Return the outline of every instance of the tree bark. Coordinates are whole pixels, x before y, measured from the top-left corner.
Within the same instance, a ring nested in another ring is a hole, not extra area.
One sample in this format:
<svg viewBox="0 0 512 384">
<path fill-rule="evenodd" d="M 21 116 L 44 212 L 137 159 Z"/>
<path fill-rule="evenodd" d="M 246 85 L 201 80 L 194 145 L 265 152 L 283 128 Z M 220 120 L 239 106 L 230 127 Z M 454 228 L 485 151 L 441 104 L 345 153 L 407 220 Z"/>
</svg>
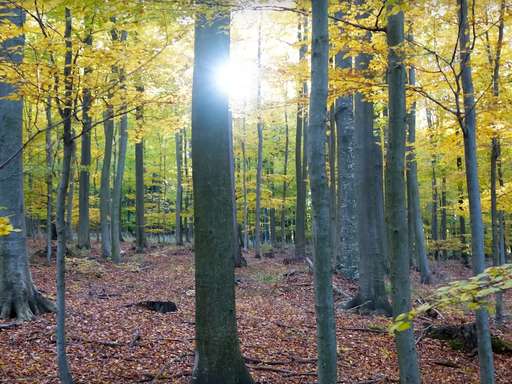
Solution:
<svg viewBox="0 0 512 384">
<path fill-rule="evenodd" d="M 236 321 L 234 279 L 234 248 L 236 236 L 233 217 L 234 203 L 232 190 L 233 176 L 231 169 L 231 118 L 228 95 L 219 93 L 214 80 L 214 72 L 216 67 L 228 61 L 230 42 L 229 31 L 230 15 L 222 12 L 212 19 L 200 14 L 196 15 L 192 104 L 192 149 L 195 239 L 196 317 L 196 355 L 192 378 L 193 384 L 253 384 L 240 352 Z"/>
<path fill-rule="evenodd" d="M 303 152 L 303 146 L 305 147 L 305 99 L 307 92 L 307 83 L 303 82 L 299 91 L 299 101 L 297 105 L 296 128 L 295 158 L 296 178 L 296 185 L 297 193 L 296 198 L 295 221 L 295 234 L 294 241 L 295 245 L 294 260 L 303 260 L 305 257 L 306 229 L 306 178 L 304 177 L 306 165 L 306 159 Z M 307 31 L 307 18 L 300 17 L 303 22 L 299 22 L 298 31 L 298 41 L 302 43 L 299 52 L 299 60 L 304 61 L 307 51 L 307 45 L 305 44 Z"/>
<path fill-rule="evenodd" d="M 413 237 L 412 242 L 409 238 L 409 243 L 413 243 L 414 256 L 420 271 L 420 281 L 424 284 L 431 284 L 432 278 L 429 266 L 429 262 L 425 244 L 425 237 L 419 195 L 419 189 L 417 173 L 417 165 L 415 149 L 416 127 L 416 104 L 414 101 L 407 116 L 408 130 L 408 141 L 412 147 L 408 155 L 408 169 L 407 178 L 408 198 L 409 220 L 410 218 L 409 227 L 413 229 L 409 232 Z M 412 87 L 416 85 L 416 71 L 414 67 L 410 67 L 409 72 L 409 83 Z"/>
<path fill-rule="evenodd" d="M 72 66 L 72 20 L 70 8 L 65 8 L 65 37 L 66 46 L 64 68 L 64 81 L 65 85 L 64 106 L 61 112 L 61 116 L 63 121 L 63 145 L 64 153 L 62 163 L 62 172 L 57 197 L 56 217 L 57 237 L 56 271 L 57 283 L 57 312 L 56 345 L 58 361 L 58 368 L 60 381 L 64 384 L 72 384 L 73 380 L 71 375 L 66 352 L 65 317 L 66 317 L 65 306 L 65 258 L 67 238 L 65 218 L 66 198 L 70 181 L 73 151 L 72 126 L 72 97 L 73 89 Z"/>
<path fill-rule="evenodd" d="M 464 116 L 459 119 L 464 137 L 464 153 L 465 157 L 467 189 L 469 204 L 471 229 L 472 263 L 473 273 L 476 275 L 482 272 L 485 268 L 484 241 L 484 232 L 480 196 L 480 186 L 478 172 L 478 165 L 476 145 L 476 105 L 473 84 L 471 62 L 470 31 L 468 19 L 468 5 L 467 0 L 458 0 L 459 8 L 459 18 L 460 32 L 459 36 L 460 48 L 460 79 L 463 91 L 464 105 Z M 491 384 L 495 382 L 494 375 L 494 367 L 489 326 L 489 318 L 487 310 L 482 308 L 476 311 L 476 322 L 478 342 L 478 350 L 480 370 L 480 383 Z"/>
<path fill-rule="evenodd" d="M 338 133 L 337 138 L 338 168 L 338 235 L 340 239 L 340 247 L 337 253 L 336 268 L 351 278 L 355 277 L 358 262 L 360 257 L 359 250 L 358 223 L 356 189 L 356 173 L 357 163 L 356 136 L 353 111 L 354 103 L 354 96 L 350 94 L 337 98 L 335 109 L 335 117 Z M 335 61 L 336 67 L 343 69 L 352 68 L 352 57 L 344 57 L 344 51 L 336 55 Z"/>
<path fill-rule="evenodd" d="M 311 193 L 313 212 L 314 266 L 315 288 L 315 302 L 317 329 L 317 339 L 318 361 L 317 367 L 319 384 L 336 384 L 337 370 L 336 366 L 337 358 L 334 307 L 332 284 L 332 264 L 330 246 L 330 203 L 325 160 L 327 109 L 329 50 L 328 17 L 328 0 L 313 0 L 312 5 L 311 88 L 309 115 L 308 165 L 311 187 Z"/>
<path fill-rule="evenodd" d="M 146 247 L 144 207 L 145 190 L 144 179 L 144 141 L 142 137 L 138 137 L 138 140 L 135 145 L 135 169 L 136 191 L 136 248 L 137 252 L 143 252 Z M 136 124 L 140 135 L 142 135 L 144 113 L 142 103 L 136 109 Z M 141 86 L 137 86 L 137 91 L 142 95 L 145 89 Z"/>
<path fill-rule="evenodd" d="M 53 161 L 52 128 L 52 97 L 48 95 L 45 109 L 47 124 L 45 135 L 46 153 L 46 177 L 47 197 L 46 201 L 47 205 L 46 230 L 46 242 L 47 250 L 46 255 L 48 264 L 51 264 L 52 252 L 52 243 L 53 235 L 52 226 L 53 204 L 53 167 L 54 159 Z"/>
<path fill-rule="evenodd" d="M 247 168 L 246 145 L 247 136 L 246 131 L 246 120 L 245 115 L 242 119 L 242 128 L 243 136 L 241 145 L 242 155 L 242 174 L 243 182 L 242 180 L 243 196 L 243 228 L 244 246 L 244 250 L 247 251 L 248 249 L 249 236 L 248 225 L 249 227 L 248 218 L 248 208 L 247 193 L 248 195 L 247 186 Z"/>
<path fill-rule="evenodd" d="M 26 243 L 26 237 L 24 209 L 23 173 L 22 154 L 20 153 L 1 169 L 0 186 L 0 217 L 8 217 L 14 228 L 20 230 L 0 237 L 0 318 L 15 318 L 20 321 L 31 320 L 37 315 L 55 310 L 54 306 L 50 301 L 43 297 L 34 285 L 30 274 Z M 22 98 L 14 99 L 5 99 L 17 91 L 13 85 L 0 81 L 0 164 L 12 157 L 14 151 L 22 146 L 23 102 Z M 0 61 L 7 66 L 18 66 L 23 60 L 24 35 L 20 35 L 0 42 Z M 0 24 L 9 22 L 17 26 L 22 26 L 25 19 L 25 13 L 19 8 L 12 8 L 5 2 L 0 2 Z"/>
<path fill-rule="evenodd" d="M 406 130 L 406 98 L 405 89 L 406 71 L 404 61 L 404 14 L 401 10 L 388 16 L 387 37 L 388 49 L 388 97 L 389 125 L 387 159 L 385 176 L 386 180 L 386 221 L 388 232 L 388 243 L 391 265 L 392 307 L 394 317 L 411 309 L 411 286 L 409 273 L 410 259 L 408 252 L 406 203 L 404 174 L 405 168 Z M 397 350 L 400 374 L 400 382 L 404 384 L 420 384 L 420 376 L 412 324 L 410 328 L 402 332 L 395 333 L 395 341 Z M 398 0 L 398 5 L 402 5 L 402 1 Z"/>
<path fill-rule="evenodd" d="M 121 213 L 122 188 L 125 166 L 128 136 L 128 120 L 126 99 L 125 68 L 118 68 L 121 97 L 122 99 L 120 109 L 121 117 L 119 127 L 119 146 L 116 171 L 113 187 L 112 196 L 111 228 L 112 234 L 112 259 L 114 263 L 120 263 L 121 259 L 120 245 L 121 229 Z M 121 35 L 119 40 L 121 44 L 125 44 L 127 37 L 127 31 L 121 31 Z M 118 33 L 113 31 L 113 35 Z"/>
<path fill-rule="evenodd" d="M 283 174 L 284 178 L 283 185 L 283 191 L 281 209 L 281 225 L 281 245 L 284 247 L 287 241 L 286 222 L 286 211 L 287 213 L 286 205 L 287 191 L 288 187 L 288 183 L 286 179 L 288 175 L 289 146 L 289 131 L 288 114 L 286 108 L 286 102 L 285 105 L 284 115 L 285 125 L 285 142 L 284 163 L 284 167 Z"/>
<path fill-rule="evenodd" d="M 255 226 L 255 258 L 261 258 L 261 187 L 262 177 L 263 155 L 263 120 L 261 108 L 261 78 L 262 74 L 261 65 L 261 21 L 260 19 L 258 35 L 258 43 L 257 66 L 258 70 L 257 81 L 257 112 L 258 116 L 257 127 L 258 142 L 257 149 L 257 168 L 256 179 Z"/>
<path fill-rule="evenodd" d="M 440 239 L 443 243 L 442 244 L 442 250 L 443 260 L 447 260 L 448 254 L 446 247 L 447 233 L 447 213 L 446 209 L 447 203 L 446 177 L 444 176 L 442 177 L 441 192 L 441 212 Z"/>
<path fill-rule="evenodd" d="M 78 234 L 78 248 L 90 249 L 90 231 L 89 208 L 90 175 L 91 157 L 91 128 L 92 124 L 90 115 L 91 99 L 90 89 L 84 88 L 82 93 L 83 97 L 82 104 L 82 118 L 83 130 L 81 140 L 81 159 L 79 177 L 79 211 Z M 86 38 L 85 42 L 90 48 L 92 45 L 92 36 L 90 32 Z M 84 69 L 84 76 L 87 81 L 92 69 L 88 67 Z"/>
<path fill-rule="evenodd" d="M 183 246 L 182 223 L 181 211 L 182 205 L 182 197 L 183 193 L 182 180 L 182 137 L 180 132 L 175 133 L 176 153 L 176 165 L 177 177 L 176 200 L 175 224 L 176 226 L 176 245 Z"/>
<path fill-rule="evenodd" d="M 113 117 L 114 116 L 113 107 L 110 103 L 103 115 L 104 119 L 104 134 L 105 138 L 104 149 L 104 156 L 103 160 L 100 184 L 100 220 L 102 249 L 102 254 L 104 258 L 110 258 L 112 253 L 111 226 L 111 202 L 110 179 L 111 165 L 112 157 L 114 122 Z"/>
</svg>

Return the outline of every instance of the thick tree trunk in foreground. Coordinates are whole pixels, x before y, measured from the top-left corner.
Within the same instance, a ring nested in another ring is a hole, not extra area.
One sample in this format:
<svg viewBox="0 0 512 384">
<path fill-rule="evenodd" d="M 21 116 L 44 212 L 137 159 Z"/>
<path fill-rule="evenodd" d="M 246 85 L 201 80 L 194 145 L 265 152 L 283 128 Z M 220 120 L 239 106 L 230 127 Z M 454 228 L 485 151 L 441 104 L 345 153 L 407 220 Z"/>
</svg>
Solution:
<svg viewBox="0 0 512 384">
<path fill-rule="evenodd" d="M 63 123 L 63 145 L 64 151 L 62 163 L 62 172 L 57 195 L 56 217 L 57 237 L 57 252 L 56 263 L 57 285 L 57 320 L 56 337 L 59 378 L 62 384 L 73 384 L 66 352 L 65 317 L 66 317 L 65 304 L 65 258 L 67 238 L 65 218 L 66 198 L 70 181 L 71 173 L 72 159 L 74 148 L 72 136 L 72 106 L 73 102 L 72 97 L 73 88 L 72 69 L 72 20 L 70 8 L 65 8 L 65 38 L 66 46 L 64 68 L 64 82 L 65 86 L 64 105 L 61 112 Z"/>
<path fill-rule="evenodd" d="M 315 288 L 315 302 L 317 329 L 317 338 L 318 360 L 317 367 L 319 384 L 335 384 L 337 375 L 337 357 L 335 323 L 332 282 L 332 267 L 330 245 L 330 202 L 325 159 L 327 108 L 329 50 L 328 19 L 328 0 L 313 0 L 312 5 L 312 44 L 311 67 L 311 90 L 309 116 L 309 140 L 308 147 L 309 173 L 311 184 L 311 194 L 313 210 L 314 266 Z"/>
<path fill-rule="evenodd" d="M 240 352 L 236 321 L 234 279 L 234 247 L 236 239 L 233 216 L 234 203 L 232 190 L 233 176 L 231 171 L 231 119 L 228 96 L 219 92 L 214 79 L 215 68 L 228 61 L 230 42 L 229 32 L 230 16 L 223 13 L 212 20 L 202 15 L 196 15 L 195 40 L 195 50 L 192 101 L 192 146 L 195 240 L 196 316 L 196 356 L 192 380 L 194 384 L 253 384 Z"/>
<path fill-rule="evenodd" d="M 83 130 L 81 140 L 81 158 L 79 178 L 79 209 L 78 232 L 78 248 L 90 249 L 90 232 L 89 209 L 90 176 L 91 154 L 91 118 L 89 114 L 91 103 L 91 96 L 89 88 L 84 88 L 83 92 L 82 109 L 82 114 Z M 86 45 L 92 46 L 92 35 L 89 34 L 86 39 Z M 91 68 L 85 68 L 83 77 L 87 78 L 90 76 Z"/>
<path fill-rule="evenodd" d="M 403 48 L 404 38 L 404 15 L 402 11 L 388 16 L 387 38 L 388 46 L 388 90 L 389 126 L 386 171 L 386 220 L 388 232 L 388 243 L 391 265 L 392 307 L 394 317 L 411 309 L 411 286 L 409 273 L 410 259 L 408 251 L 406 203 L 404 174 L 405 168 L 406 132 L 406 100 L 405 87 L 406 73 Z M 411 325 L 409 329 L 395 334 L 395 338 L 400 372 L 400 383 L 405 384 L 419 384 L 421 380 L 419 370 L 413 330 Z"/>
<path fill-rule="evenodd" d="M 464 136 L 464 150 L 466 170 L 466 177 L 470 214 L 471 230 L 472 262 L 473 274 L 480 274 L 485 268 L 484 239 L 484 231 L 481 206 L 476 143 L 476 107 L 472 75 L 471 61 L 470 32 L 468 17 L 468 5 L 467 0 L 458 0 L 460 31 L 459 39 L 460 43 L 460 59 L 461 79 L 464 101 L 464 118 L 460 120 Z M 494 367 L 489 326 L 489 316 L 487 310 L 483 308 L 476 311 L 476 322 L 478 342 L 478 350 L 480 370 L 480 383 L 485 384 L 491 384 L 495 382 L 494 375 Z"/>
<path fill-rule="evenodd" d="M 408 191 L 409 229 L 411 227 L 410 234 L 413 238 L 409 239 L 409 243 L 413 245 L 411 252 L 411 258 L 415 257 L 415 261 L 419 267 L 421 284 L 430 284 L 432 280 L 427 253 L 426 251 L 425 238 L 419 195 L 419 189 L 417 173 L 417 166 L 415 150 L 416 126 L 416 103 L 414 102 L 408 115 L 408 141 L 412 147 L 408 155 L 407 187 Z M 416 85 L 416 72 L 414 67 L 409 68 L 409 83 L 412 87 Z"/>
<path fill-rule="evenodd" d="M 0 236 L 0 318 L 15 318 L 19 320 L 29 320 L 39 314 L 49 312 L 55 309 L 52 303 L 42 296 L 33 284 L 29 268 L 26 244 L 24 209 L 23 176 L 22 157 L 20 153 L 1 169 L 0 186 L 0 217 L 8 217 L 11 223 L 20 232 L 13 232 L 6 236 Z M 4 163 L 22 144 L 23 99 L 11 100 L 3 98 L 17 91 L 9 84 L 0 82 L 0 163 Z M 3 41 L 0 46 L 0 65 L 10 66 L 19 64 L 22 60 L 22 51 L 24 43 L 24 36 L 19 36 Z M 18 8 L 13 9 L 6 6 L 6 2 L 0 2 L 0 23 L 10 22 L 18 26 L 23 24 L 25 17 L 24 12 Z M 11 50 L 18 47 L 15 53 Z"/>
</svg>

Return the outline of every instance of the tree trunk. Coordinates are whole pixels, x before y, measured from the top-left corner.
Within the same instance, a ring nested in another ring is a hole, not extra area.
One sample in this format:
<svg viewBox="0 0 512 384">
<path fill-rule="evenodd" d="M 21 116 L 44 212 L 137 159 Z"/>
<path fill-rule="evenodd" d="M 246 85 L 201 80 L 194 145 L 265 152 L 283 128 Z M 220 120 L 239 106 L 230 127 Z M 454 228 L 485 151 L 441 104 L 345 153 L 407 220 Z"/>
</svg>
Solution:
<svg viewBox="0 0 512 384">
<path fill-rule="evenodd" d="M 476 145 L 476 107 L 472 75 L 469 29 L 467 0 L 458 0 L 459 8 L 459 17 L 460 32 L 459 36 L 460 46 L 460 60 L 461 80 L 464 102 L 464 117 L 459 119 L 464 136 L 464 152 L 465 158 L 467 190 L 469 203 L 471 228 L 472 264 L 474 275 L 482 273 L 485 268 L 484 241 L 484 232 L 480 196 L 480 186 L 478 172 L 478 165 Z M 480 371 L 480 383 L 485 384 L 494 384 L 494 367 L 489 326 L 489 317 L 486 309 L 482 308 L 476 311 L 476 322 L 478 342 L 478 348 Z"/>
<path fill-rule="evenodd" d="M 102 168 L 100 184 L 100 220 L 102 249 L 102 254 L 104 258 L 110 258 L 112 253 L 111 226 L 111 203 L 110 180 L 110 173 L 112 157 L 114 123 L 113 116 L 113 106 L 109 104 L 103 116 L 104 118 L 104 134 L 105 138 L 103 163 Z"/>
<path fill-rule="evenodd" d="M 145 187 L 144 184 L 144 141 L 142 137 L 138 137 L 138 140 L 135 145 L 135 169 L 136 191 L 136 248 L 137 252 L 143 252 L 146 247 L 145 229 L 144 206 Z M 136 107 L 136 123 L 139 134 L 142 135 L 143 127 L 143 106 L 142 104 Z M 145 89 L 141 86 L 137 86 L 137 91 L 142 95 Z"/>
<path fill-rule="evenodd" d="M 20 230 L 11 233 L 6 236 L 0 236 L 0 318 L 15 318 L 20 321 L 31 320 L 37 315 L 55 310 L 54 305 L 45 298 L 41 294 L 33 284 L 29 268 L 26 241 L 24 209 L 23 174 L 22 154 L 20 153 L 1 168 L 0 187 L 0 217 L 8 217 L 14 228 Z M 0 81 L 0 164 L 4 164 L 22 145 L 23 109 L 23 102 L 21 98 L 8 100 L 5 96 L 11 96 L 16 90 L 11 84 Z M 20 64 L 22 60 L 22 51 L 25 41 L 24 36 L 20 35 L 0 42 L 0 62 L 5 63 Z M 0 10 L 0 25 L 9 22 L 17 26 L 22 26 L 25 19 L 25 13 L 19 8 L 13 8 L 6 6 L 4 1 Z M 8 50 L 12 50 L 7 57 L 5 57 Z M 14 51 L 15 46 L 19 48 Z"/>
<path fill-rule="evenodd" d="M 261 255 L 261 209 L 261 190 L 263 158 L 263 121 L 261 107 L 261 78 L 262 74 L 261 65 L 261 20 L 259 26 L 257 64 L 258 69 L 257 84 L 257 111 L 258 115 L 257 128 L 258 141 L 257 150 L 257 168 L 256 179 L 255 226 L 255 257 L 260 259 Z"/>
<path fill-rule="evenodd" d="M 236 237 L 233 217 L 234 203 L 232 190 L 233 176 L 231 169 L 231 119 L 228 96 L 219 92 L 214 81 L 214 69 L 221 63 L 228 62 L 230 42 L 229 32 L 230 18 L 228 14 L 218 14 L 213 20 L 203 15 L 196 16 L 192 102 L 192 149 L 195 239 L 196 317 L 196 355 L 192 378 L 193 384 L 253 384 L 240 352 L 236 321 L 234 279 L 234 246 Z"/>
<path fill-rule="evenodd" d="M 125 68 L 119 68 L 119 80 L 122 96 L 120 111 L 121 115 L 119 127 L 119 146 L 116 172 L 113 186 L 112 199 L 112 210 L 111 214 L 112 220 L 112 225 L 111 229 L 112 235 L 112 260 L 118 264 L 121 260 L 120 244 L 121 226 L 121 214 L 122 186 L 124 174 L 127 148 L 128 134 L 128 120 L 126 99 Z M 127 32 L 122 30 L 120 38 L 120 43 L 125 44 L 127 37 Z"/>
<path fill-rule="evenodd" d="M 81 140 L 81 158 L 79 178 L 79 209 L 78 232 L 78 248 L 82 248 L 89 249 L 91 245 L 90 240 L 89 202 L 90 180 L 91 150 L 91 118 L 89 114 L 91 105 L 91 94 L 88 88 L 83 88 L 82 113 L 83 130 Z M 90 33 L 86 38 L 85 42 L 90 48 L 92 45 L 92 36 Z M 92 70 L 88 67 L 84 69 L 84 77 L 88 79 Z"/>
<path fill-rule="evenodd" d="M 297 105 L 296 130 L 295 162 L 296 174 L 296 186 L 297 192 L 296 199 L 295 222 L 295 238 L 294 236 L 295 247 L 294 260 L 301 260 L 305 258 L 305 247 L 306 237 L 305 233 L 306 221 L 306 180 L 304 176 L 306 165 L 306 160 L 303 151 L 303 145 L 305 145 L 305 100 L 307 92 L 307 83 L 303 82 L 299 94 L 300 99 Z M 300 16 L 304 23 L 299 22 L 298 33 L 298 41 L 302 43 L 299 53 L 299 60 L 304 61 L 307 51 L 306 39 L 307 19 Z"/>
<path fill-rule="evenodd" d="M 57 237 L 56 271 L 57 283 L 57 312 L 56 345 L 58 361 L 58 368 L 60 381 L 64 384 L 72 384 L 73 380 L 71 375 L 66 352 L 65 317 L 66 317 L 65 306 L 65 258 L 67 238 L 65 218 L 66 198 L 70 181 L 71 173 L 73 151 L 72 126 L 72 106 L 73 102 L 72 97 L 73 89 L 72 66 L 72 20 L 70 8 L 65 8 L 65 38 L 66 46 L 64 68 L 64 80 L 65 86 L 64 103 L 64 107 L 61 112 L 63 123 L 63 145 L 64 153 L 62 163 L 62 172 L 57 195 L 56 215 Z"/>
<path fill-rule="evenodd" d="M 332 106 L 329 115 L 329 125 L 328 146 L 329 176 L 330 207 L 330 236 L 331 242 L 330 246 L 331 252 L 331 261 L 335 267 L 336 264 L 336 259 L 339 247 L 339 240 L 337 234 L 337 196 L 336 173 L 336 135 L 337 135 L 334 116 L 334 106 Z"/>
<path fill-rule="evenodd" d="M 46 230 L 47 261 L 50 265 L 52 256 L 52 245 L 53 233 L 52 229 L 53 201 L 53 164 L 52 131 L 52 106 L 51 97 L 48 96 L 45 110 L 46 114 L 47 126 L 45 134 L 46 154 L 46 177 L 47 197 L 46 201 L 47 205 Z"/>
<path fill-rule="evenodd" d="M 406 203 L 404 174 L 405 168 L 406 131 L 406 98 L 405 89 L 406 71 L 404 61 L 404 14 L 401 10 L 388 16 L 387 37 L 388 49 L 388 99 L 389 121 L 388 144 L 386 168 L 386 222 L 388 230 L 388 243 L 391 266 L 392 303 L 393 315 L 397 316 L 411 309 L 411 288 L 409 272 L 410 260 L 408 252 Z M 395 338 L 400 372 L 400 382 L 404 384 L 420 384 L 420 377 L 412 323 L 409 329 L 395 334 Z M 398 6 L 403 2 L 399 0 Z"/>
<path fill-rule="evenodd" d="M 360 256 L 359 253 L 359 248 L 356 182 L 357 155 L 356 144 L 356 136 L 353 111 L 354 101 L 354 95 L 350 94 L 338 98 L 336 102 L 335 117 L 338 133 L 337 137 L 338 167 L 338 233 L 340 245 L 339 251 L 337 254 L 336 269 L 341 271 L 350 278 L 354 278 Z M 352 57 L 344 58 L 344 52 L 337 53 L 335 60 L 336 67 L 344 69 L 352 68 Z"/>
<path fill-rule="evenodd" d="M 248 230 L 249 223 L 248 222 L 248 218 L 247 183 L 247 168 L 246 145 L 247 136 L 246 131 L 246 119 L 244 116 L 242 119 L 242 127 L 243 135 L 241 147 L 242 153 L 242 162 L 243 194 L 243 226 L 244 246 L 244 250 L 247 252 L 249 239 Z"/>
<path fill-rule="evenodd" d="M 408 167 L 407 180 L 408 198 L 409 220 L 409 227 L 413 229 L 409 232 L 413 237 L 412 242 L 409 238 L 409 244 L 413 243 L 414 257 L 420 271 L 420 281 L 424 284 L 431 284 L 432 278 L 429 266 L 429 262 L 425 244 L 425 237 L 419 195 L 419 187 L 418 183 L 415 141 L 416 133 L 416 104 L 414 101 L 407 117 L 408 129 L 408 141 L 412 147 L 408 157 Z M 409 72 L 409 83 L 412 87 L 416 85 L 416 71 L 414 67 L 410 67 Z"/>
<path fill-rule="evenodd" d="M 448 253 L 446 248 L 447 232 L 447 214 L 446 210 L 447 200 L 446 181 L 446 177 L 444 176 L 442 177 L 441 192 L 441 215 L 440 236 L 440 240 L 443 241 L 442 246 L 443 246 L 442 250 L 443 260 L 447 260 Z"/>
<path fill-rule="evenodd" d="M 335 323 L 332 282 L 332 264 L 330 246 L 330 213 L 329 189 L 325 164 L 325 155 L 326 133 L 329 53 L 328 16 L 328 0 L 313 0 L 312 5 L 312 43 L 311 66 L 311 89 L 309 115 L 310 119 L 308 127 L 309 132 L 308 153 L 309 171 L 313 212 L 315 299 L 317 330 L 317 340 L 318 360 L 317 367 L 319 384 L 335 384 L 337 375 L 336 361 L 337 357 Z"/>
<path fill-rule="evenodd" d="M 72 219 L 73 215 L 74 187 L 75 183 L 74 179 L 75 171 L 74 162 L 76 158 L 76 145 L 74 141 L 71 142 L 72 148 L 70 166 L 70 170 L 69 183 L 67 192 L 65 214 L 65 225 L 66 237 L 67 241 L 72 241 L 73 239 Z M 74 136 L 74 132 L 72 129 L 71 135 Z"/>
<path fill-rule="evenodd" d="M 280 217 L 281 225 L 281 245 L 284 247 L 287 241 L 286 224 L 286 211 L 287 213 L 286 205 L 287 191 L 288 187 L 288 183 L 286 179 L 288 175 L 289 146 L 289 131 L 288 114 L 286 108 L 286 102 L 285 105 L 284 115 L 285 125 L 285 142 L 284 163 L 284 167 L 283 174 L 284 178 L 283 185 L 283 191 L 281 209 L 281 219 Z"/>
<path fill-rule="evenodd" d="M 177 132 L 175 135 L 176 149 L 176 165 L 177 177 L 176 200 L 175 224 L 176 228 L 176 245 L 183 246 L 182 225 L 182 219 L 181 214 L 183 189 L 182 184 L 182 144 L 181 133 Z"/>
<path fill-rule="evenodd" d="M 496 192 L 497 180 L 499 177 L 500 185 L 503 188 L 503 180 L 500 173 L 498 178 L 498 164 L 501 164 L 500 156 L 501 154 L 501 149 L 499 133 L 496 132 L 491 142 L 491 210 L 492 232 L 492 244 L 494 265 L 500 265 L 505 263 L 505 258 L 503 232 L 503 227 L 504 211 L 498 211 L 497 193 Z M 500 69 L 504 32 L 504 16 L 506 4 L 505 0 L 502 0 L 500 8 L 500 22 L 498 28 L 498 40 L 496 46 L 496 52 L 494 60 L 490 60 L 490 64 L 493 65 L 493 74 L 492 78 L 493 84 L 493 96 L 498 99 L 500 92 L 500 88 L 499 84 L 500 78 Z M 497 323 L 501 325 L 503 321 L 504 314 L 503 301 L 503 295 L 499 292 L 496 296 L 495 317 Z"/>
<path fill-rule="evenodd" d="M 353 164 L 355 177 L 349 177 L 345 179 L 354 181 L 353 191 L 358 202 L 346 211 L 357 208 L 356 214 L 357 218 L 352 225 L 357 227 L 355 237 L 358 242 L 358 265 L 359 278 L 357 295 L 346 304 L 346 308 L 358 307 L 360 312 L 373 311 L 389 315 L 391 311 L 384 285 L 386 255 L 386 241 L 384 225 L 384 207 L 382 172 L 382 154 L 380 146 L 380 136 L 374 135 L 374 105 L 360 93 L 356 93 L 354 100 L 355 113 L 354 128 L 352 140 L 356 144 L 353 155 L 364 152 L 365 156 L 359 156 Z M 370 54 L 360 53 L 355 60 L 356 69 L 363 72 L 367 71 L 371 58 Z M 368 43 L 372 37 L 369 31 L 364 38 Z M 368 17 L 367 14 L 360 17 Z"/>
</svg>

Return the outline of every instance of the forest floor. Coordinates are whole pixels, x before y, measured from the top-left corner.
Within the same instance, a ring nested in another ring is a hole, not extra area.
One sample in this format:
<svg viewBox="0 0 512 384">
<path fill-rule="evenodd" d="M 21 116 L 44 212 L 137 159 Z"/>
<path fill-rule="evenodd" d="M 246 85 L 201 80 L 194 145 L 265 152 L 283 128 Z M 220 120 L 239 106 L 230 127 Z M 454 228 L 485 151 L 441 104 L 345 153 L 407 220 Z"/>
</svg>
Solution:
<svg viewBox="0 0 512 384">
<path fill-rule="evenodd" d="M 68 353 L 75 383 L 189 383 L 194 357 L 194 280 L 192 251 L 186 248 L 163 247 L 150 249 L 145 255 L 138 255 L 126 248 L 125 263 L 118 266 L 100 260 L 95 249 L 89 258 L 73 258 L 68 261 L 67 286 L 67 323 Z M 312 276 L 305 265 L 287 265 L 283 263 L 284 254 L 278 254 L 275 258 L 258 260 L 246 254 L 250 266 L 237 270 L 237 314 L 242 350 L 255 381 L 261 384 L 316 383 L 315 325 Z M 398 383 L 398 369 L 393 339 L 386 330 L 390 319 L 376 316 L 362 316 L 353 312 L 337 309 L 337 323 L 339 384 Z M 8 329 L 0 329 L 0 383 L 58 383 L 55 353 L 55 315 L 47 314 L 33 321 Z M 478 360 L 474 353 L 455 351 L 445 342 L 426 338 L 422 330 L 429 321 L 435 324 L 458 324 L 471 320 L 471 314 L 460 311 L 442 314 L 435 319 L 420 319 L 415 326 L 424 383 L 478 383 Z M 44 258 L 32 256 L 33 276 L 36 285 L 47 295 L 55 297 L 55 267 L 44 265 Z M 453 261 L 435 267 L 438 283 L 469 276 L 471 272 Z M 495 354 L 497 383 L 512 383 L 512 355 Z M 178 311 L 161 314 L 131 304 L 149 300 L 167 300 L 176 303 Z M 338 307 L 356 292 L 356 284 L 337 277 L 335 283 L 341 292 L 335 296 Z M 496 333 L 508 340 L 512 339 L 512 322 L 510 318 Z M 432 288 L 420 287 L 415 276 L 414 295 L 423 298 Z M 507 310 L 511 310 L 511 296 L 507 295 Z"/>
</svg>

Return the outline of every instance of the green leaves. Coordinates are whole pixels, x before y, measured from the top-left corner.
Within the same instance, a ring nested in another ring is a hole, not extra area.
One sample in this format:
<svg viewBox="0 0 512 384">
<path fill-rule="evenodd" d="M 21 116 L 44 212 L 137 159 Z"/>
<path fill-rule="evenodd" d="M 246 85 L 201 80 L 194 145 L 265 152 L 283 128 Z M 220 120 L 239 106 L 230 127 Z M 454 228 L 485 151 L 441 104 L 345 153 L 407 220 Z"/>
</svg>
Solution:
<svg viewBox="0 0 512 384">
<path fill-rule="evenodd" d="M 464 306 L 470 310 L 475 310 L 488 305 L 487 297 L 505 291 L 512 288 L 512 264 L 506 264 L 501 266 L 487 268 L 484 272 L 467 280 L 454 281 L 447 285 L 436 290 L 434 294 L 428 299 L 427 303 L 422 304 L 414 308 L 409 312 L 398 315 L 394 320 L 390 327 L 390 332 L 400 332 L 409 328 L 413 319 L 419 315 L 425 313 L 434 308 L 440 309 L 449 307 L 460 306 Z"/>
</svg>

